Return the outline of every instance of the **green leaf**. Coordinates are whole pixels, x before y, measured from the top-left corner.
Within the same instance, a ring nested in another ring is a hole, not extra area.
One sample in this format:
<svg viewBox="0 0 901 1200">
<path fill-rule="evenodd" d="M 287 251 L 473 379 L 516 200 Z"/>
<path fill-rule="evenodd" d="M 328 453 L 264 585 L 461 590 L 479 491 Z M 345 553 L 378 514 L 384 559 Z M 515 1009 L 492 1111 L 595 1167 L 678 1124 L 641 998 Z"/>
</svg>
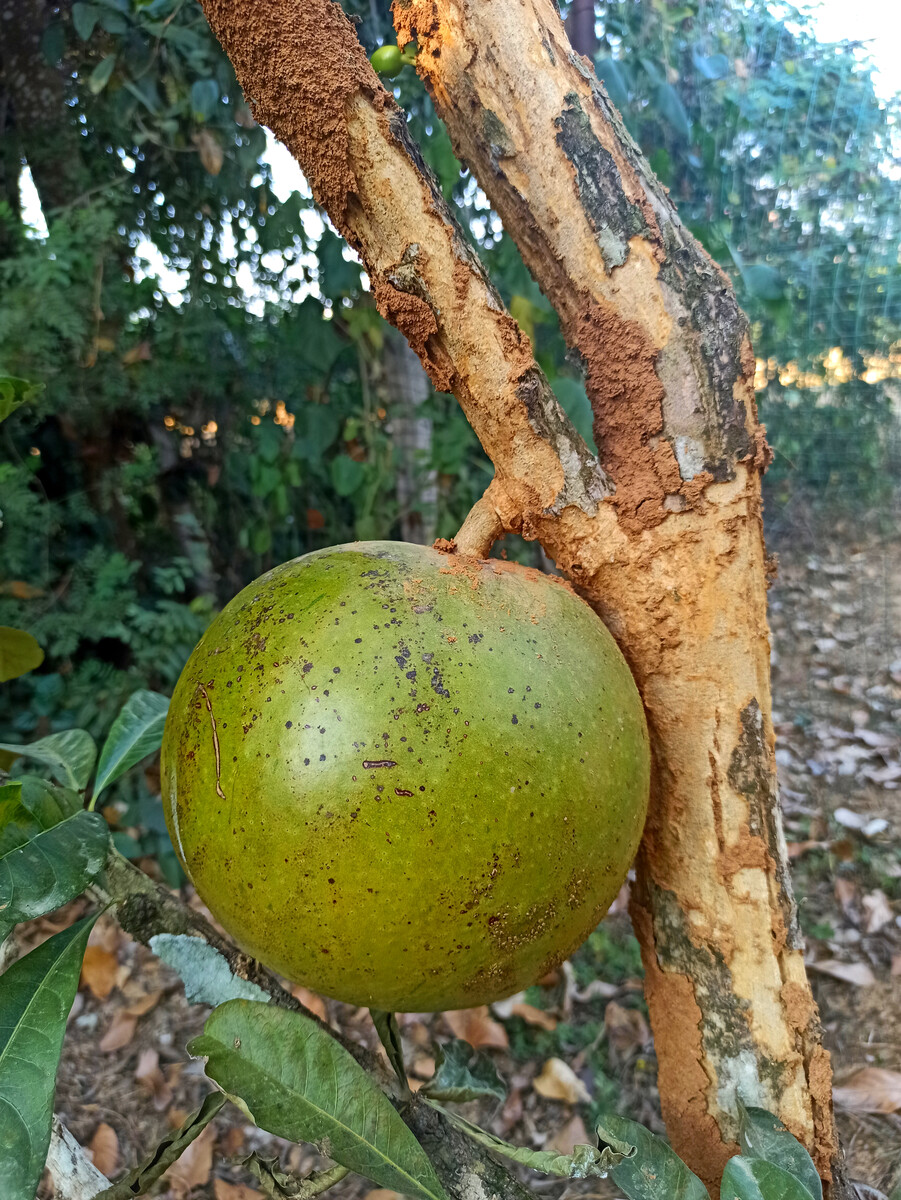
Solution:
<svg viewBox="0 0 901 1200">
<path fill-rule="evenodd" d="M 44 390 L 44 384 L 37 384 L 21 378 L 0 375 L 0 423 L 4 420 L 18 407 L 37 398 Z"/>
<path fill-rule="evenodd" d="M 48 913 L 78 896 L 100 872 L 106 860 L 109 842 L 108 825 L 100 814 L 79 811 L 47 829 L 37 829 L 35 818 L 22 803 L 2 806 L 4 820 L 0 834 L 0 942 L 4 939 L 16 923 Z"/>
<path fill-rule="evenodd" d="M 216 1009 L 206 1022 L 204 1033 L 188 1045 L 190 1055 L 207 1057 L 206 1072 L 244 1109 L 261 1128 L 289 1140 L 316 1143 L 331 1159 L 385 1187 L 422 1200 L 446 1200 L 445 1193 L 424 1151 L 380 1089 L 344 1048 L 316 1024 L 301 1014 L 251 1001 L 233 1000 Z"/>
<path fill-rule="evenodd" d="M 90 777 L 96 757 L 96 746 L 89 733 L 83 730 L 73 729 L 50 735 L 36 742 L 22 745 L 16 744 L 0 743 L 0 749 L 39 761 L 61 771 L 68 785 L 78 791 L 85 788 Z"/>
<path fill-rule="evenodd" d="M 596 71 L 598 78 L 602 81 L 613 104 L 622 112 L 628 105 L 629 98 L 628 91 L 628 84 L 621 64 L 606 55 L 596 58 Z"/>
<path fill-rule="evenodd" d="M 192 83 L 190 92 L 192 113 L 196 121 L 202 121 L 206 120 L 213 115 L 219 102 L 220 94 L 218 83 L 213 79 L 198 79 Z"/>
<path fill-rule="evenodd" d="M 420 1090 L 420 1094 L 435 1100 L 460 1103 L 476 1099 L 490 1098 L 501 1101 L 505 1100 L 507 1090 L 494 1065 L 487 1055 L 474 1050 L 468 1043 L 459 1039 L 454 1039 L 448 1043 L 438 1047 L 436 1057 L 437 1067 L 435 1075 Z"/>
<path fill-rule="evenodd" d="M 654 1135 L 642 1125 L 613 1114 L 606 1114 L 597 1125 L 597 1134 L 602 1141 L 619 1146 L 625 1143 L 635 1147 L 634 1155 L 625 1158 L 611 1170 L 611 1176 L 630 1200 L 695 1200 L 708 1200 L 708 1192 L 701 1180 L 687 1167 L 666 1142 Z"/>
<path fill-rule="evenodd" d="M 547 1151 L 539 1151 L 514 1146 L 429 1100 L 450 1122 L 479 1144 L 505 1157 L 542 1173 L 567 1178 L 603 1178 L 613 1173 L 614 1166 L 633 1150 L 628 1144 L 610 1144 L 602 1150 L 586 1145 L 577 1145 L 572 1155 L 560 1155 Z M 655 1200 L 670 1199 L 665 1192 L 660 1192 Z"/>
<path fill-rule="evenodd" d="M 225 1105 L 227 1097 L 218 1091 L 207 1094 L 199 1109 L 190 1115 L 178 1129 L 163 1139 L 145 1160 L 110 1188 L 99 1193 L 93 1200 L 120 1200 L 121 1196 L 135 1197 L 147 1194 L 154 1184 L 200 1134 Z"/>
<path fill-rule="evenodd" d="M 137 691 L 128 699 L 113 724 L 101 751 L 93 793 L 95 799 L 112 782 L 144 758 L 158 750 L 161 744 L 169 702 L 168 698 L 152 691 Z"/>
<path fill-rule="evenodd" d="M 691 139 L 691 123 L 681 98 L 672 85 L 668 83 L 661 83 L 656 90 L 656 106 L 661 116 L 669 123 L 671 127 L 685 139 Z"/>
<path fill-rule="evenodd" d="M 92 94 L 97 95 L 103 91 L 110 79 L 116 63 L 116 55 L 112 54 L 104 58 L 94 69 L 88 78 L 87 85 Z"/>
<path fill-rule="evenodd" d="M 774 1115 L 763 1109 L 739 1104 L 739 1141 L 743 1155 L 749 1158 L 763 1159 L 787 1171 L 798 1179 L 816 1200 L 823 1200 L 822 1182 L 813 1161 L 807 1150 Z"/>
<path fill-rule="evenodd" d="M 41 665 L 44 659 L 44 653 L 34 637 L 25 631 L 10 627 L 0 626 L 0 682 L 5 682 L 23 675 Z"/>
<path fill-rule="evenodd" d="M 592 452 L 597 453 L 593 430 L 593 411 L 584 386 L 581 381 L 565 376 L 557 376 L 551 382 L 552 389 L 567 415 Z"/>
<path fill-rule="evenodd" d="M 754 264 L 746 266 L 739 264 L 741 273 L 742 279 L 750 295 L 764 301 L 775 301 L 783 298 L 785 289 L 785 283 L 779 271 L 772 267 L 765 264 Z"/>
<path fill-rule="evenodd" d="M 77 988 L 83 954 L 96 914 L 54 935 L 7 970 L 0 981 L 0 1171 L 4 1200 L 34 1200 L 49 1146 L 56 1076 L 67 1019 Z"/>
<path fill-rule="evenodd" d="M 713 81 L 724 78 L 731 72 L 731 61 L 725 53 L 719 53 L 709 56 L 702 55 L 695 49 L 692 54 L 693 61 L 700 74 L 708 80 Z"/>
<path fill-rule="evenodd" d="M 780 1167 L 760 1159 L 749 1159 L 736 1156 L 728 1161 L 723 1175 L 720 1194 L 721 1200 L 813 1200 L 811 1192 L 792 1174 Z"/>
<path fill-rule="evenodd" d="M 363 481 L 363 468 L 361 464 L 347 455 L 340 454 L 332 460 L 330 471 L 333 485 L 339 496 L 348 497 L 356 491 Z"/>
<path fill-rule="evenodd" d="M 392 1012 L 374 1009 L 370 1009 L 370 1014 L 382 1044 L 387 1054 L 392 1067 L 399 1081 L 409 1094 L 409 1087 L 404 1066 L 402 1045 L 400 1032 L 395 1014 Z"/>
<path fill-rule="evenodd" d="M 76 34 L 82 41 L 86 41 L 90 38 L 101 15 L 101 9 L 91 4 L 77 2 L 72 5 L 72 19 Z"/>
</svg>

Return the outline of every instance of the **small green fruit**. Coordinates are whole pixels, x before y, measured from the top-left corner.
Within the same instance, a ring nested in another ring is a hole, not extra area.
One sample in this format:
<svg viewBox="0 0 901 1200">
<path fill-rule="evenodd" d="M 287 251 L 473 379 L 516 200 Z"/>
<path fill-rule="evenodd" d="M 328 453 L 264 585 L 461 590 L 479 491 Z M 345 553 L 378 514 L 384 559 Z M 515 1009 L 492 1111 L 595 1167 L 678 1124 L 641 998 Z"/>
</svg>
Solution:
<svg viewBox="0 0 901 1200">
<path fill-rule="evenodd" d="M 376 49 L 373 53 L 370 60 L 375 71 L 379 74 L 392 78 L 399 74 L 405 65 L 405 61 L 400 50 L 397 45 L 385 45 Z"/>
<path fill-rule="evenodd" d="M 466 559 L 403 543 L 375 542 L 333 547 L 282 565 L 247 587 L 216 618 L 190 658 L 173 695 L 163 745 L 163 799 L 172 841 L 201 898 L 241 947 L 296 982 L 354 1004 L 396 1011 L 426 1011 L 477 1006 L 527 987 L 575 949 L 594 927 L 621 887 L 640 837 L 648 799 L 650 752 L 642 705 L 625 661 L 599 617 L 560 580 L 505 562 Z"/>
</svg>

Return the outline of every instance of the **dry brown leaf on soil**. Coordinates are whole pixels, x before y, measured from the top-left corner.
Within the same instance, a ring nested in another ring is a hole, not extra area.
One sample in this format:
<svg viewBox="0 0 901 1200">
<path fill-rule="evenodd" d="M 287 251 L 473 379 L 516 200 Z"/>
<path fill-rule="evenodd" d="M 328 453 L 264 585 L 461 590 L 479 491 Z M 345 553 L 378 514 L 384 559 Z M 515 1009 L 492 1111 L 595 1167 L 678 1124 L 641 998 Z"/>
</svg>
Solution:
<svg viewBox="0 0 901 1200">
<path fill-rule="evenodd" d="M 135 997 L 122 1011 L 131 1016 L 136 1018 L 144 1015 L 153 1009 L 159 1001 L 163 993 L 159 990 L 149 994 L 145 994 Z"/>
<path fill-rule="evenodd" d="M 80 985 L 86 986 L 97 999 L 103 1000 L 107 999 L 115 986 L 119 967 L 115 954 L 99 946 L 89 944 L 85 951 L 81 970 Z"/>
<path fill-rule="evenodd" d="M 864 962 L 849 963 L 838 960 L 830 959 L 809 964 L 810 968 L 856 986 L 871 986 L 876 982 L 876 978 L 871 968 Z"/>
<path fill-rule="evenodd" d="M 544 1147 L 545 1150 L 555 1151 L 563 1155 L 571 1155 L 576 1145 L 592 1144 L 582 1117 L 576 1114 L 551 1137 Z"/>
<path fill-rule="evenodd" d="M 570 1104 L 590 1101 L 590 1096 L 583 1082 L 567 1064 L 558 1058 L 552 1057 L 546 1061 L 541 1072 L 533 1081 L 532 1085 L 535 1092 L 547 1099 L 557 1100 Z"/>
<path fill-rule="evenodd" d="M 887 897 L 883 891 L 877 889 L 862 897 L 861 903 L 864 915 L 863 924 L 864 931 L 868 934 L 873 934 L 894 921 L 894 914 Z"/>
<path fill-rule="evenodd" d="M 135 1072 L 135 1078 L 138 1083 L 149 1092 L 152 1097 L 154 1108 L 158 1111 L 163 1111 L 171 1104 L 173 1097 L 172 1089 L 166 1080 L 159 1065 L 159 1056 L 157 1050 L 150 1048 L 141 1052 Z"/>
<path fill-rule="evenodd" d="M 552 1014 L 524 1002 L 520 1002 L 512 1006 L 511 1015 L 518 1016 L 528 1024 L 552 1032 L 557 1029 L 558 1021 Z"/>
<path fill-rule="evenodd" d="M 311 1012 L 324 1021 L 328 1022 L 328 1012 L 326 1002 L 322 996 L 301 985 L 294 984 L 291 988 L 292 995 Z"/>
<path fill-rule="evenodd" d="M 119 1158 L 119 1148 L 118 1137 L 115 1130 L 107 1123 L 101 1122 L 97 1127 L 87 1147 L 94 1166 L 104 1175 L 109 1177 L 117 1173 Z"/>
<path fill-rule="evenodd" d="M 892 956 L 890 973 L 892 977 L 897 977 L 901 976 L 901 954 L 896 954 Z"/>
<path fill-rule="evenodd" d="M 246 1184 L 235 1184 L 216 1178 L 213 1183 L 213 1192 L 215 1200 L 264 1200 L 262 1193 Z"/>
<path fill-rule="evenodd" d="M 117 1010 L 106 1032 L 99 1042 L 99 1049 L 106 1053 L 120 1049 L 131 1042 L 137 1025 L 137 1018 L 130 1015 L 124 1010 Z"/>
<path fill-rule="evenodd" d="M 614 1001 L 610 1001 L 605 1008 L 605 1026 L 611 1046 L 621 1054 L 627 1054 L 631 1051 L 648 1045 L 651 1040 L 651 1034 L 646 1020 L 640 1010 L 623 1006 Z"/>
<path fill-rule="evenodd" d="M 475 1048 L 482 1047 L 508 1048 L 509 1042 L 507 1034 L 503 1026 L 490 1017 L 488 1006 L 484 1005 L 478 1008 L 450 1011 L 443 1013 L 444 1021 L 455 1036 L 467 1042 Z"/>
<path fill-rule="evenodd" d="M 370 1191 L 365 1194 L 364 1200 L 405 1200 L 402 1195 L 391 1190 L 379 1188 Z"/>
<path fill-rule="evenodd" d="M 854 909 L 857 898 L 857 886 L 853 881 L 843 877 L 837 877 L 834 882 L 834 893 L 846 916 L 854 918 Z"/>
<path fill-rule="evenodd" d="M 192 1189 L 206 1184 L 211 1174 L 213 1147 L 215 1136 L 214 1126 L 210 1123 L 202 1132 L 186 1149 L 179 1159 L 169 1168 L 163 1177 L 169 1186 L 174 1200 L 184 1200 Z"/>
<path fill-rule="evenodd" d="M 245 1132 L 240 1126 L 232 1126 L 224 1131 L 220 1139 L 219 1147 L 222 1155 L 227 1158 L 235 1157 L 243 1147 L 245 1139 Z"/>
<path fill-rule="evenodd" d="M 901 1110 L 901 1073 L 883 1068 L 867 1067 L 858 1071 L 842 1085 L 834 1088 L 834 1099 L 836 1104 L 845 1110 L 860 1113 L 890 1113 Z"/>
</svg>

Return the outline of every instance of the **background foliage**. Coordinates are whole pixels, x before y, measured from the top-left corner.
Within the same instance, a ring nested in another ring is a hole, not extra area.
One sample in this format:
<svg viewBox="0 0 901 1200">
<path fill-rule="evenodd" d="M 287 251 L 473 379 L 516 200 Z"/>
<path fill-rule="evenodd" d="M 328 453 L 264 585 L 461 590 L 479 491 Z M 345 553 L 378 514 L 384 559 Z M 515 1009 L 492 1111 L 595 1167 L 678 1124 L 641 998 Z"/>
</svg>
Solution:
<svg viewBox="0 0 901 1200">
<path fill-rule="evenodd" d="M 76 726 L 99 736 L 135 687 L 167 693 L 213 612 L 245 583 L 278 562 L 332 542 L 403 535 L 405 518 L 435 489 L 434 533 L 450 536 L 490 476 L 490 467 L 451 397 L 430 394 L 418 411 L 434 431 L 414 464 L 399 449 L 400 391 L 388 329 L 374 311 L 364 280 L 304 189 L 279 200 L 265 142 L 197 5 L 186 0 L 112 0 L 56 6 L 32 0 L 15 7 L 20 36 L 4 46 L 0 98 L 0 373 L 44 385 L 0 427 L 0 624 L 28 629 L 46 651 L 43 669 L 4 687 L 0 729 L 13 742 Z M 867 61 L 849 45 L 821 46 L 797 10 L 756 0 L 687 0 L 682 5 L 614 0 L 597 6 L 597 64 L 609 92 L 694 232 L 732 277 L 754 323 L 763 410 L 778 457 L 769 479 L 770 513 L 784 521 L 808 498 L 861 512 L 888 503 L 900 454 L 895 419 L 901 370 L 898 104 L 877 99 Z M 423 150 L 577 424 L 590 433 L 590 416 L 577 365 L 567 360 L 555 317 L 472 178 L 462 171 L 415 73 L 406 67 L 392 83 Z M 133 852 L 166 844 L 150 785 L 143 776 L 116 784 L 129 826 L 142 832 Z M 384 0 L 345 0 L 369 50 L 392 38 Z M 35 189 L 46 228 L 33 229 L 34 208 L 22 207 L 23 170 Z"/>
</svg>

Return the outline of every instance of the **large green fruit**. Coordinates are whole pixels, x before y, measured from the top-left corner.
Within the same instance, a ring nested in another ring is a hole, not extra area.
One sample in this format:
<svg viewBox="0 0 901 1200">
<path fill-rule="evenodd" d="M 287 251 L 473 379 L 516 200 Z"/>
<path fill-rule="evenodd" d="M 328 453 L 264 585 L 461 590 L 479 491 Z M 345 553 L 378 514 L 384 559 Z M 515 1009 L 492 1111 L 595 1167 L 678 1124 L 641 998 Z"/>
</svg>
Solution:
<svg viewBox="0 0 901 1200">
<path fill-rule="evenodd" d="M 217 617 L 196 648 L 175 688 L 163 745 L 163 797 L 172 840 L 200 896 L 241 947 L 289 978 L 342 1000 L 386 1010 L 426 1011 L 475 1006 L 526 987 L 573 951 L 593 928 L 619 890 L 638 844 L 649 798 L 649 749 L 642 705 L 627 665 L 601 620 L 559 580 L 505 562 L 467 560 L 404 543 L 374 542 L 334 547 L 282 565 L 247 587 Z"/>
</svg>

